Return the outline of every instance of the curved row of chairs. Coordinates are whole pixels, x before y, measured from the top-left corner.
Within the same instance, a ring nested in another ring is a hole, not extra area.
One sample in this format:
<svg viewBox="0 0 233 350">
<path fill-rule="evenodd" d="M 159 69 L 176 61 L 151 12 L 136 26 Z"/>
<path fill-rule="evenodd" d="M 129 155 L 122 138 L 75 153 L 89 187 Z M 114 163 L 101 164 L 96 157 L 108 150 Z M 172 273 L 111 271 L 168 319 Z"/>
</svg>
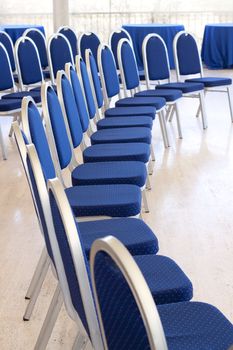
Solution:
<svg viewBox="0 0 233 350">
<path fill-rule="evenodd" d="M 145 95 L 141 95 L 139 76 L 131 43 L 126 39 L 120 39 L 117 50 L 121 81 L 125 91 L 122 99 L 119 77 L 113 53 L 107 45 L 99 45 L 96 59 L 91 50 L 86 49 L 84 59 L 79 54 L 74 61 L 65 55 L 72 50 L 63 36 L 54 35 L 55 41 L 51 40 L 51 61 L 56 73 L 52 82 L 46 82 L 42 75 L 37 87 L 23 92 L 20 102 L 22 129 L 16 120 L 13 124 L 14 134 L 31 192 L 45 245 L 44 249 L 26 296 L 29 300 L 24 319 L 29 320 L 49 266 L 51 266 L 58 284 L 34 349 L 45 349 L 63 302 L 68 314 L 77 323 L 77 336 L 72 348 L 83 349 L 89 338 L 94 349 L 160 349 L 200 349 L 227 350 L 233 343 L 233 326 L 217 309 L 208 304 L 190 301 L 193 295 L 192 283 L 178 265 L 168 257 L 158 255 L 158 241 L 154 233 L 140 218 L 142 199 L 145 211 L 149 210 L 145 193 L 150 188 L 149 175 L 153 170 L 154 151 L 151 142 L 151 131 L 158 115 L 165 146 L 170 145 L 166 122 L 177 110 L 176 101 L 185 94 L 179 89 L 161 87 L 145 90 Z M 35 54 L 40 73 L 39 54 L 30 40 L 25 40 L 28 60 Z M 203 96 L 204 84 L 194 83 L 198 95 Z M 63 59 L 63 67 L 54 64 L 53 60 Z M 79 164 L 77 154 L 82 154 L 83 163 Z M 113 97 L 117 99 L 113 108 L 111 103 Z M 31 93 L 39 96 L 37 101 Z M 34 70 L 27 77 L 33 76 Z M 18 62 L 23 76 L 19 58 Z M 177 115 L 179 133 L 179 116 Z M 184 83 L 186 87 L 192 83 Z"/>
</svg>

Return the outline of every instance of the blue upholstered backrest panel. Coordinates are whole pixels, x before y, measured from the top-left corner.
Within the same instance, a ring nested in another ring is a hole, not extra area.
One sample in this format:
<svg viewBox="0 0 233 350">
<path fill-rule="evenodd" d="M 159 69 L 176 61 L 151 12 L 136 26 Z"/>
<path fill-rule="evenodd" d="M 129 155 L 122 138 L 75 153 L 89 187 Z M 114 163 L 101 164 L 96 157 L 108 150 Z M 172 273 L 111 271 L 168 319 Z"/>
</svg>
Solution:
<svg viewBox="0 0 233 350">
<path fill-rule="evenodd" d="M 71 46 L 72 51 L 74 60 L 75 60 L 75 56 L 78 54 L 77 47 L 77 38 L 75 32 L 69 28 L 62 28 L 59 32 L 65 36 L 68 40 Z"/>
<path fill-rule="evenodd" d="M 63 263 L 65 271 L 70 293 L 73 305 L 79 316 L 88 334 L 89 334 L 89 331 L 86 318 L 81 296 L 79 284 L 77 279 L 74 265 L 70 249 L 65 230 L 58 207 L 54 197 L 51 191 L 49 191 L 49 195 L 52 214 L 55 231 Z M 83 254 L 88 275 L 89 277 L 89 266 L 85 254 L 84 250 L 82 249 Z M 81 239 L 77 226 L 77 239 Z"/>
<path fill-rule="evenodd" d="M 150 349 L 143 321 L 132 293 L 123 275 L 112 259 L 105 252 L 100 252 L 96 255 L 94 267 L 95 280 L 98 298 L 106 337 L 109 350 L 148 350 Z"/>
<path fill-rule="evenodd" d="M 177 44 L 177 51 L 179 66 L 181 76 L 182 75 L 184 75 L 200 73 L 201 71 L 197 45 L 194 38 L 191 35 L 183 34 L 179 37 Z"/>
<path fill-rule="evenodd" d="M 50 120 L 56 145 L 57 152 L 61 169 L 66 168 L 70 162 L 72 157 L 72 153 L 66 129 L 60 104 L 57 96 L 55 92 L 52 87 L 49 87 L 47 91 L 47 98 Z"/>
<path fill-rule="evenodd" d="M 121 48 L 121 56 L 125 79 L 127 89 L 133 89 L 139 86 L 139 76 L 137 66 L 132 47 L 131 46 L 128 42 L 124 42 Z"/>
<path fill-rule="evenodd" d="M 101 108 L 103 105 L 103 95 L 100 81 L 100 77 L 99 76 L 97 67 L 96 62 L 93 55 L 90 55 L 90 64 L 93 81 L 94 87 L 95 88 L 95 92 L 97 100 L 98 108 Z"/>
<path fill-rule="evenodd" d="M 97 54 L 98 46 L 100 45 L 100 41 L 96 34 L 92 33 L 89 35 L 84 34 L 81 39 L 80 46 L 80 53 L 83 59 L 85 60 L 85 50 L 87 49 L 91 49 L 92 52 L 97 63 Z"/>
<path fill-rule="evenodd" d="M 33 45 L 29 40 L 24 40 L 26 41 L 21 41 L 19 46 L 18 49 L 18 56 L 21 73 L 23 83 L 27 85 L 39 82 L 43 81 L 42 80 L 42 76 L 41 72 L 40 63 L 38 59 L 37 53 L 34 46 Z"/>
<path fill-rule="evenodd" d="M 14 72 L 16 68 L 15 63 L 14 55 L 11 43 L 8 37 L 8 36 L 3 33 L 0 33 L 0 43 L 2 43 L 6 49 L 9 56 L 12 71 Z"/>
<path fill-rule="evenodd" d="M 116 64 L 117 69 L 119 69 L 119 65 L 117 57 L 117 47 L 120 40 L 124 38 L 129 39 L 129 36 L 123 31 L 119 31 L 121 32 L 114 32 L 111 38 L 111 42 L 110 43 L 112 52 L 113 52 L 114 57 Z"/>
<path fill-rule="evenodd" d="M 32 142 L 35 145 L 41 165 L 44 176 L 46 181 L 55 177 L 56 175 L 55 170 L 51 156 L 51 155 L 44 128 L 41 117 L 37 108 L 33 103 L 29 103 L 28 110 L 28 120 L 29 126 Z"/>
<path fill-rule="evenodd" d="M 46 68 L 48 65 L 47 53 L 46 46 L 44 38 L 38 31 L 34 30 L 30 30 L 27 34 L 27 37 L 31 38 L 34 42 L 37 47 L 39 54 L 42 68 Z"/>
<path fill-rule="evenodd" d="M 70 83 L 66 76 L 62 76 L 62 86 L 63 100 L 65 105 L 66 113 L 70 130 L 73 144 L 75 148 L 76 147 L 79 146 L 82 140 L 83 134 L 82 128 L 79 116 L 79 112 L 76 103 L 72 88 Z"/>
<path fill-rule="evenodd" d="M 168 79 L 170 75 L 169 68 L 167 63 L 166 50 L 163 44 L 159 38 L 155 37 L 151 37 L 147 43 L 146 50 L 147 61 L 149 78 L 151 80 L 159 80 Z"/>
<path fill-rule="evenodd" d="M 13 83 L 11 75 L 11 67 L 9 63 L 8 62 L 7 55 L 5 51 L 1 46 L 0 49 L 0 73 L 1 71 L 0 78 L 0 91 L 9 89 L 13 87 Z"/>
<path fill-rule="evenodd" d="M 81 72 L 84 89 L 85 94 L 87 103 L 88 110 L 89 112 L 89 116 L 91 119 L 95 117 L 96 111 L 94 100 L 92 93 L 91 87 L 89 79 L 85 62 L 82 59 L 80 62 L 80 70 Z"/>
<path fill-rule="evenodd" d="M 81 85 L 81 84 L 78 77 L 76 71 L 75 73 L 74 69 L 71 69 L 70 73 L 71 75 L 71 81 L 75 99 L 76 103 L 79 113 L 80 122 L 81 122 L 82 131 L 85 132 L 87 131 L 89 124 L 89 112 L 88 112 L 85 99 Z"/>
<path fill-rule="evenodd" d="M 119 81 L 116 68 L 115 62 L 112 54 L 109 48 L 108 47 L 104 47 L 101 53 L 101 58 L 104 76 L 107 93 L 108 97 L 110 98 L 116 95 L 120 92 Z"/>
<path fill-rule="evenodd" d="M 72 58 L 70 52 L 69 47 L 65 39 L 60 36 L 56 37 L 58 38 L 54 38 L 51 42 L 50 48 L 52 64 L 53 68 L 54 77 L 56 77 L 57 71 L 60 70 L 64 70 L 65 66 L 66 63 L 71 62 L 72 64 Z"/>
</svg>

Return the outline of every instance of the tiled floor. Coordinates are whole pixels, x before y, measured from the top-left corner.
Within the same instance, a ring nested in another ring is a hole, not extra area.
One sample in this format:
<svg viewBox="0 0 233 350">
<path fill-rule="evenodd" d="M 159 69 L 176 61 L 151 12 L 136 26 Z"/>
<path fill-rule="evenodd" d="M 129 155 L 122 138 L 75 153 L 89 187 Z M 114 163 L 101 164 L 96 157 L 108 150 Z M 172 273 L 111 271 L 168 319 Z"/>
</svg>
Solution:
<svg viewBox="0 0 233 350">
<path fill-rule="evenodd" d="M 194 299 L 215 304 L 233 323 L 233 276 L 232 272 L 233 260 L 232 255 L 233 247 L 233 127 L 230 118 L 226 94 L 207 94 L 206 102 L 209 128 L 203 132 L 200 119 L 195 118 L 197 102 L 187 99 L 181 103 L 181 122 L 183 130 L 183 141 L 177 138 L 175 120 L 169 129 L 171 138 L 171 149 L 164 150 L 157 122 L 154 128 L 154 143 L 156 156 L 155 171 L 151 178 L 152 190 L 147 194 L 151 213 L 143 215 L 144 220 L 152 227 L 160 242 L 160 253 L 175 259 L 189 276 L 194 286 Z M 22 317 L 26 304 L 24 296 L 41 251 L 42 244 L 37 221 L 24 174 L 14 142 L 7 137 L 10 122 L 9 118 L 1 118 L 8 149 L 8 161 L 0 161 L 0 223 L 1 227 L 0 246 L 0 349 L 8 350 L 19 349 L 33 349 L 37 336 L 55 287 L 55 283 L 51 273 L 49 273 L 30 322 L 23 322 Z M 75 327 L 62 310 L 47 349 L 69 349 L 75 336 Z M 231 71 L 220 72 L 214 71 L 215 75 L 233 75 Z"/>
</svg>

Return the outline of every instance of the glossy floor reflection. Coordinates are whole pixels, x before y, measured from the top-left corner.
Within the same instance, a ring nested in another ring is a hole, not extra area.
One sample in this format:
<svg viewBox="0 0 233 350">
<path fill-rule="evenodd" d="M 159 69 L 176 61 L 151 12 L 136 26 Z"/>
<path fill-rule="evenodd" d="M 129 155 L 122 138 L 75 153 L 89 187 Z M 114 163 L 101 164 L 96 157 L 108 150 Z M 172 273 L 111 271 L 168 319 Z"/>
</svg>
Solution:
<svg viewBox="0 0 233 350">
<path fill-rule="evenodd" d="M 195 118 L 197 103 L 191 99 L 187 99 L 181 103 L 181 122 L 184 140 L 178 140 L 175 121 L 169 128 L 171 139 L 171 148 L 164 151 L 157 123 L 154 128 L 154 141 L 156 157 L 154 173 L 151 177 L 152 191 L 148 192 L 150 214 L 143 214 L 144 219 L 156 233 L 160 243 L 160 253 L 174 258 L 189 276 L 194 286 L 194 299 L 211 303 L 216 306 L 233 322 L 233 276 L 232 271 L 233 261 L 232 257 L 233 245 L 233 211 L 232 207 L 233 189 L 233 127 L 225 94 L 212 93 L 207 95 L 206 101 L 209 127 L 203 132 L 200 119 Z M 22 317 L 26 304 L 24 296 L 42 248 L 42 244 L 37 221 L 24 174 L 14 142 L 7 137 L 11 118 L 1 118 L 8 149 L 8 161 L 0 161 L 0 221 L 1 225 L 0 250 L 0 349 L 8 350 L 19 349 L 33 349 L 38 334 L 54 290 L 55 283 L 51 273 L 47 276 L 43 289 L 30 322 L 23 322 Z M 53 350 L 70 348 L 75 335 L 75 327 L 63 311 L 60 315 L 48 347 Z M 213 71 L 215 75 L 233 75 L 230 71 Z"/>
</svg>

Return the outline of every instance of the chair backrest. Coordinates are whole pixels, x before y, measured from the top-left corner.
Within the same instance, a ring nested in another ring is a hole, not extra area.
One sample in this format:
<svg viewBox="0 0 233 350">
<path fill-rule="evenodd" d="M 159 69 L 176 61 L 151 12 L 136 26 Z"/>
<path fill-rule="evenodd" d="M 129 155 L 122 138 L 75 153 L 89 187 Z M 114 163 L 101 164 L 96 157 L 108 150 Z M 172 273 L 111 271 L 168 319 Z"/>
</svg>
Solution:
<svg viewBox="0 0 233 350">
<path fill-rule="evenodd" d="M 101 84 L 103 89 L 104 100 L 106 108 L 109 106 L 110 100 L 113 96 L 120 95 L 120 88 L 118 75 L 116 66 L 113 54 L 109 46 L 107 45 L 100 45 L 98 49 L 98 55 L 97 59 L 100 75 L 101 80 Z"/>
<path fill-rule="evenodd" d="M 122 28 L 119 29 L 114 31 L 110 33 L 109 40 L 109 45 L 113 53 L 116 64 L 117 69 L 119 69 L 119 65 L 117 55 L 117 47 L 120 40 L 126 38 L 124 39 L 128 39 L 131 43 L 132 45 L 132 40 L 129 33 L 124 29 Z"/>
<path fill-rule="evenodd" d="M 74 64 L 73 56 L 72 51 L 70 44 L 68 40 L 63 34 L 57 33 L 51 36 L 48 41 L 48 55 L 49 65 L 50 69 L 51 79 L 54 85 L 55 81 L 56 75 L 59 70 L 64 70 L 65 68 L 65 64 L 69 62 L 73 64 Z"/>
<path fill-rule="evenodd" d="M 176 71 L 178 81 L 180 80 L 182 75 L 187 75 L 198 74 L 203 75 L 202 66 L 201 60 L 196 41 L 193 35 L 185 31 L 179 31 L 174 38 L 173 45 L 173 49 L 175 61 Z"/>
<path fill-rule="evenodd" d="M 165 43 L 161 36 L 157 34 L 153 33 L 154 34 L 149 34 L 144 38 L 142 46 L 142 51 L 144 68 L 147 87 L 149 90 L 150 86 L 150 81 L 157 81 L 167 79 L 170 81 L 170 67 L 167 48 Z"/>
<path fill-rule="evenodd" d="M 60 33 L 64 35 L 68 40 L 70 44 L 72 50 L 74 62 L 75 60 L 75 58 L 78 53 L 78 40 L 76 34 L 74 30 L 68 26 L 63 26 L 58 29 L 58 33 Z"/>
<path fill-rule="evenodd" d="M 63 294 L 66 293 L 69 297 L 68 305 L 71 313 L 73 310 L 74 320 L 76 312 L 78 314 L 86 331 L 90 337 L 94 349 L 103 350 L 103 346 L 94 302 L 90 283 L 89 272 L 89 265 L 83 248 L 82 241 L 79 230 L 63 188 L 58 179 L 48 181 L 49 197 L 55 232 L 56 241 L 59 248 L 61 259 L 58 265 L 62 267 L 63 273 L 59 276 L 59 280 L 63 289 Z M 66 282 L 64 287 L 62 281 Z"/>
<path fill-rule="evenodd" d="M 85 133 L 88 129 L 90 121 L 89 119 L 89 115 L 88 108 L 86 102 L 86 100 L 84 94 L 84 90 L 82 84 L 82 83 L 79 78 L 79 77 L 71 64 L 67 63 L 65 68 L 67 76 L 72 86 L 75 99 L 78 110 L 83 132 Z"/>
<path fill-rule="evenodd" d="M 90 49 L 87 49 L 85 54 L 85 58 L 87 70 L 92 90 L 92 93 L 96 103 L 97 108 L 102 108 L 104 102 L 102 89 L 100 79 L 98 72 L 97 65 L 94 57 Z"/>
<path fill-rule="evenodd" d="M 0 42 L 0 69 L 1 73 L 0 78 L 0 91 L 9 90 L 9 89 L 15 91 L 16 89 L 14 81 L 13 76 L 12 70 L 8 53 L 4 45 Z"/>
<path fill-rule="evenodd" d="M 0 31 L 0 43 L 2 43 L 6 49 L 9 56 L 10 61 L 11 65 L 12 72 L 15 72 L 16 70 L 15 60 L 14 51 L 14 45 L 12 40 L 8 33 L 7 33 L 4 31 Z"/>
<path fill-rule="evenodd" d="M 23 36 L 25 36 L 31 38 L 34 42 L 38 50 L 39 55 L 41 63 L 42 68 L 44 69 L 48 67 L 48 61 L 46 44 L 46 40 L 45 36 L 42 31 L 36 28 L 27 28 L 23 34 Z"/>
<path fill-rule="evenodd" d="M 20 85 L 22 90 L 26 87 L 31 85 L 40 84 L 44 81 L 44 76 L 43 76 L 39 53 L 35 43 L 31 38 L 24 36 L 19 38 L 16 42 L 15 47 L 16 58 L 16 62 Z"/>
<path fill-rule="evenodd" d="M 85 53 L 86 49 L 90 49 L 92 52 L 96 61 L 97 61 L 97 51 L 100 44 L 100 40 L 96 34 L 92 32 L 84 32 L 86 33 L 82 33 L 79 37 L 78 44 L 79 49 L 79 53 L 84 60 L 85 60 Z"/>
<path fill-rule="evenodd" d="M 86 64 L 82 57 L 79 55 L 77 56 L 76 57 L 76 69 L 83 86 L 83 90 L 85 95 L 85 97 L 87 104 L 89 115 L 90 119 L 93 119 L 96 115 L 96 107 L 95 102 L 93 96 L 92 90 L 89 78 L 87 71 Z"/>
<path fill-rule="evenodd" d="M 123 349 L 132 350 L 150 349 L 151 350 L 167 350 L 166 341 L 159 315 L 151 293 L 145 280 L 139 268 L 131 255 L 121 242 L 112 236 L 108 236 L 93 243 L 91 250 L 90 260 L 91 268 L 91 276 L 94 294 L 103 338 L 106 349 L 113 350 Z"/>
<path fill-rule="evenodd" d="M 140 87 L 140 83 L 139 74 L 136 61 L 135 55 L 131 44 L 129 40 L 127 39 L 121 39 L 118 44 L 117 52 L 120 71 L 121 78 L 123 83 L 125 94 L 126 96 L 127 94 L 127 90 L 131 90 L 136 89 Z"/>
</svg>

